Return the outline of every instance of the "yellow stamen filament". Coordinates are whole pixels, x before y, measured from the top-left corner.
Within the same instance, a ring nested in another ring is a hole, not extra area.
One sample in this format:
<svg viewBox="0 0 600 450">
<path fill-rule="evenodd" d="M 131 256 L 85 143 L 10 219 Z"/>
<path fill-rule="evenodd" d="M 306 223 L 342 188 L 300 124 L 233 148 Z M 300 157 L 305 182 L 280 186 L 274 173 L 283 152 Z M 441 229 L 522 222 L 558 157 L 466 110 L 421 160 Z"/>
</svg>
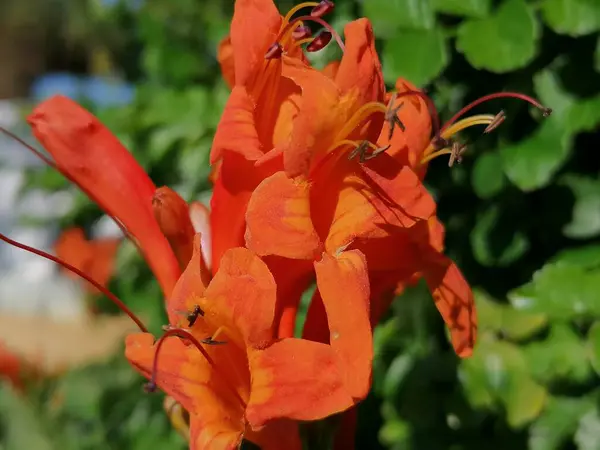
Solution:
<svg viewBox="0 0 600 450">
<path fill-rule="evenodd" d="M 372 115 L 379 112 L 385 114 L 387 110 L 387 106 L 378 102 L 371 102 L 365 104 L 354 113 L 350 119 L 338 133 L 333 142 L 337 142 L 341 141 L 351 134 L 358 126 Z"/>
<path fill-rule="evenodd" d="M 484 125 L 488 126 L 496 120 L 496 115 L 484 114 L 480 115 L 476 115 L 460 120 L 449 127 L 439 136 L 443 139 L 446 140 L 453 136 L 457 133 L 467 128 L 478 125 Z M 451 151 L 446 149 L 436 150 L 432 142 L 423 153 L 424 156 L 420 163 L 423 164 L 438 156 L 451 153 Z"/>
<path fill-rule="evenodd" d="M 211 340 L 215 341 L 220 334 L 224 331 L 225 327 L 222 326 L 218 328 L 217 329 L 213 335 L 211 336 Z"/>
<path fill-rule="evenodd" d="M 287 25 L 291 19 L 294 14 L 300 10 L 305 8 L 308 7 L 314 7 L 319 6 L 319 2 L 306 2 L 299 4 L 289 10 L 282 22 L 282 27 Z"/>
<path fill-rule="evenodd" d="M 300 46 L 304 44 L 312 42 L 314 39 L 314 37 L 309 37 L 311 38 L 306 38 L 301 40 L 295 41 L 294 45 L 296 46 Z"/>
</svg>

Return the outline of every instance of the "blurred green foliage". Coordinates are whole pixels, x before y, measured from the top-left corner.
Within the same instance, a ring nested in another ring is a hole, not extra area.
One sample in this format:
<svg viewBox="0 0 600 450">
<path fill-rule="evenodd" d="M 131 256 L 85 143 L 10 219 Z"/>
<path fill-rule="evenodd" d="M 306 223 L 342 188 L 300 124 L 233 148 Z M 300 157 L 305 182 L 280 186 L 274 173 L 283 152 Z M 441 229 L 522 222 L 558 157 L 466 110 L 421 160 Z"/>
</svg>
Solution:
<svg viewBox="0 0 600 450">
<path fill-rule="evenodd" d="M 497 91 L 517 91 L 536 96 L 555 113 L 543 120 L 539 111 L 515 100 L 495 101 L 486 111 L 506 110 L 507 121 L 491 135 L 462 134 L 469 147 L 464 163 L 449 170 L 445 161 L 433 161 L 426 181 L 439 202 L 439 213 L 447 228 L 447 248 L 475 288 L 480 324 L 479 344 L 471 360 L 458 361 L 449 346 L 441 319 L 423 285 L 403 293 L 377 330 L 373 394 L 359 407 L 358 448 L 406 450 L 467 449 L 591 450 L 600 448 L 600 157 L 600 37 L 600 3 L 596 0 L 339 0 L 332 23 L 340 32 L 345 22 L 364 15 L 372 20 L 381 53 L 385 77 L 390 86 L 400 75 L 429 90 L 444 119 L 478 96 Z M 226 34 L 233 2 L 181 0 L 148 0 L 137 12 L 117 5 L 102 20 L 115 26 L 109 47 L 115 67 L 139 86 L 135 102 L 118 110 L 98 112 L 159 184 L 169 184 L 188 198 L 208 198 L 208 153 L 213 133 L 228 93 L 215 60 L 217 42 Z M 119 359 L 104 366 L 73 372 L 35 392 L 25 402 L 2 390 L 0 414 L 10 408 L 10 422 L 0 430 L 3 449 L 38 448 L 51 444 L 24 444 L 11 429 L 11 421 L 26 421 L 31 432 L 22 439 L 34 439 L 45 432 L 59 433 L 57 448 L 178 448 L 178 438 L 168 427 L 157 400 L 141 393 L 141 380 Z M 112 283 L 113 290 L 138 310 L 151 316 L 154 331 L 163 319 L 159 292 L 147 269 L 129 246 L 120 251 L 120 274 Z M 100 214 L 82 197 L 63 223 L 89 226 Z M 31 175 L 31 185 L 69 189 L 56 175 Z M 340 54 L 333 46 L 313 56 L 317 66 Z M 62 397 L 62 402 L 46 402 L 49 395 Z M 292 2 L 278 2 L 284 12 Z"/>
</svg>

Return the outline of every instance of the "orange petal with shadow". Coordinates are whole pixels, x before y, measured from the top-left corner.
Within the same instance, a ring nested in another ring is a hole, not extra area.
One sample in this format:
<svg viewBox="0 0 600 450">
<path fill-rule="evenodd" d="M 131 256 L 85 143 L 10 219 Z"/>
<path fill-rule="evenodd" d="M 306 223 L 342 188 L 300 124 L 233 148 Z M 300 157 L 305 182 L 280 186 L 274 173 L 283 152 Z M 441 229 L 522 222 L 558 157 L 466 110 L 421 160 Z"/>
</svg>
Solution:
<svg viewBox="0 0 600 450">
<path fill-rule="evenodd" d="M 196 234 L 193 239 L 191 259 L 174 288 L 172 293 L 167 300 L 167 311 L 169 318 L 169 323 L 174 326 L 181 326 L 182 319 L 199 303 L 199 298 L 203 297 L 207 286 L 210 280 L 210 273 L 204 262 L 202 255 L 201 244 L 201 234 Z"/>
<path fill-rule="evenodd" d="M 353 399 L 346 390 L 338 365 L 338 359 L 332 348 L 328 345 L 301 339 L 289 338 L 275 343 L 264 350 L 256 350 L 249 352 L 249 360 L 252 376 L 252 384 L 250 398 L 245 417 L 254 429 L 261 427 L 271 420 L 283 417 L 294 420 L 317 420 L 345 410 L 353 405 Z"/>
<path fill-rule="evenodd" d="M 163 233 L 169 242 L 182 270 L 186 267 L 192 256 L 193 249 L 194 229 L 190 218 L 190 214 L 188 205 L 175 191 L 165 186 L 157 189 L 152 200 L 152 204 L 155 217 Z"/>
<path fill-rule="evenodd" d="M 373 353 L 372 331 L 370 321 L 370 292 L 366 258 L 359 250 L 349 250 L 334 256 L 323 254 L 322 260 L 315 263 L 317 286 L 320 292 L 326 312 L 330 337 L 329 342 L 335 353 L 347 392 L 356 399 L 364 399 L 370 390 Z"/>
<path fill-rule="evenodd" d="M 190 414 L 190 448 L 198 450 L 210 450 L 214 448 L 213 444 L 218 443 L 222 448 L 235 449 L 241 441 L 244 429 L 243 408 L 221 377 L 216 376 L 212 367 L 195 347 L 187 345 L 177 337 L 167 338 L 160 350 L 156 382 L 159 388 L 180 403 Z M 135 369 L 148 379 L 151 375 L 156 351 L 153 336 L 145 332 L 127 336 L 125 353 L 126 357 Z"/>
<path fill-rule="evenodd" d="M 302 443 L 300 437 L 298 422 L 285 419 L 280 419 L 271 421 L 264 427 L 257 431 L 247 430 L 244 438 L 254 443 L 259 446 L 261 450 L 302 450 Z"/>
<path fill-rule="evenodd" d="M 246 215 L 247 227 L 245 236 L 247 247 L 262 256 L 267 255 L 277 255 L 293 259 L 313 259 L 320 251 L 320 239 L 315 230 L 311 220 L 310 201 L 310 184 L 305 180 L 288 178 L 284 172 L 280 171 L 266 179 L 257 187 L 251 197 Z"/>
<path fill-rule="evenodd" d="M 211 241 L 210 212 L 207 206 L 197 200 L 189 204 L 189 214 L 195 233 L 201 234 L 201 242 L 202 252 L 207 268 L 210 269 L 212 264 Z"/>
<path fill-rule="evenodd" d="M 69 98 L 61 96 L 54 96 L 38 105 L 27 119 L 36 138 L 52 156 L 57 168 L 63 175 L 76 184 L 109 215 L 123 226 L 139 247 L 158 280 L 165 295 L 170 293 L 181 272 L 179 266 L 167 240 L 163 235 L 154 217 L 152 209 L 152 198 L 156 188 L 146 173 L 112 133 L 94 116 Z"/>
<path fill-rule="evenodd" d="M 218 126 L 216 130 L 211 150 L 210 161 L 213 165 L 222 158 L 225 151 L 238 153 L 247 159 L 253 161 L 257 160 L 263 156 L 263 152 L 259 138 L 254 117 L 254 113 L 256 106 L 245 87 L 241 86 L 235 86 L 232 91 L 226 104 Z"/>
<path fill-rule="evenodd" d="M 274 339 L 274 317 L 275 313 L 277 289 L 274 279 L 267 266 L 260 258 L 246 248 L 234 248 L 225 252 L 218 270 L 204 294 L 205 298 L 201 300 L 200 305 L 205 312 L 204 320 L 209 324 L 214 321 L 214 328 L 225 326 L 229 336 L 243 349 L 247 346 L 262 347 Z"/>
<path fill-rule="evenodd" d="M 440 261 L 428 266 L 424 272 L 425 278 L 437 307 L 450 331 L 452 344 L 457 355 L 462 358 L 471 356 L 475 343 L 477 331 L 477 317 L 472 290 L 455 263 L 440 254 L 436 259 Z"/>
</svg>

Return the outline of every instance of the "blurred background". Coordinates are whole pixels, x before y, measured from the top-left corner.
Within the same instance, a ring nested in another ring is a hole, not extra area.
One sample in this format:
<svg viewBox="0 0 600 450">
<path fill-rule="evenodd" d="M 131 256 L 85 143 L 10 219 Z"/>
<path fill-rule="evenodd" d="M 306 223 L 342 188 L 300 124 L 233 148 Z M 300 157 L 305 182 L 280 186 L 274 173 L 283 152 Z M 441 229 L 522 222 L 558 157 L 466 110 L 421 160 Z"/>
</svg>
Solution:
<svg viewBox="0 0 600 450">
<path fill-rule="evenodd" d="M 429 92 L 445 120 L 470 101 L 493 91 L 517 91 L 533 95 L 555 111 L 545 120 L 525 104 L 511 100 L 496 101 L 481 112 L 507 111 L 507 121 L 492 134 L 463 133 L 463 140 L 471 143 L 462 164 L 449 169 L 446 160 L 435 160 L 425 181 L 439 202 L 439 213 L 447 228 L 447 249 L 475 288 L 481 331 L 474 357 L 460 362 L 448 346 L 444 326 L 426 289 L 419 285 L 400 296 L 376 332 L 376 357 L 373 392 L 359 408 L 358 449 L 430 450 L 505 449 L 515 450 L 600 449 L 600 99 L 600 0 L 338 0 L 331 23 L 339 32 L 353 18 L 365 16 L 372 20 L 388 85 L 401 75 Z M 56 93 L 71 96 L 95 112 L 137 158 L 158 186 L 168 184 L 189 201 L 210 199 L 208 155 L 214 131 L 228 93 L 216 60 L 217 43 L 227 34 L 234 3 L 230 0 L 0 0 L 0 124 L 34 145 L 24 118 L 34 104 Z M 130 369 L 122 354 L 122 336 L 133 328 L 108 301 L 42 259 L 2 244 L 0 258 L 0 449 L 183 449 L 186 444 L 170 426 L 162 408 L 162 396 L 142 393 L 142 379 Z M 158 332 L 165 320 L 159 287 L 132 245 L 121 241 L 119 229 L 59 174 L 47 169 L 20 144 L 0 135 L 0 232 L 38 248 L 71 256 L 93 255 L 81 264 L 104 275 L 107 285 Z M 318 67 L 341 56 L 333 45 L 310 57 Z M 284 14 L 295 2 L 275 1 Z"/>
</svg>

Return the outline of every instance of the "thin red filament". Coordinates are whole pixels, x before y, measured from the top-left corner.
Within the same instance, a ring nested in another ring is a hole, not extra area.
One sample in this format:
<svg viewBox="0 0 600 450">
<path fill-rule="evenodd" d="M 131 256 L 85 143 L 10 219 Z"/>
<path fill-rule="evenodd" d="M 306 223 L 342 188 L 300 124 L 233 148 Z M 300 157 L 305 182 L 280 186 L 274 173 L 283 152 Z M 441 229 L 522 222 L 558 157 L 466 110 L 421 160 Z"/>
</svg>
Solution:
<svg viewBox="0 0 600 450">
<path fill-rule="evenodd" d="M 153 362 L 151 376 L 149 381 L 145 386 L 145 390 L 148 392 L 154 392 L 157 386 L 156 381 L 158 370 L 159 355 L 162 347 L 167 338 L 173 336 L 185 339 L 192 343 L 200 352 L 215 371 L 221 375 L 232 392 L 244 409 L 247 403 L 242 399 L 234 385 L 226 375 L 226 374 L 219 371 L 217 365 L 202 345 L 189 331 L 179 328 L 171 328 L 164 333 L 159 339 L 156 344 L 155 354 Z"/>
<path fill-rule="evenodd" d="M 2 127 L 0 127 L 0 131 L 9 137 L 18 142 L 27 148 L 35 154 L 48 165 L 51 167 L 56 168 L 56 164 L 52 160 L 32 146 L 27 143 L 16 135 Z"/>
<path fill-rule="evenodd" d="M 479 105 L 488 101 L 500 98 L 513 98 L 522 100 L 541 110 L 544 116 L 546 117 L 550 115 L 552 111 L 551 109 L 544 106 L 532 97 L 516 92 L 498 92 L 484 96 L 470 103 L 459 111 L 448 121 L 444 124 L 440 131 L 440 134 L 442 132 L 454 123 L 461 117 L 472 109 Z"/>
<path fill-rule="evenodd" d="M 73 266 L 50 254 L 38 249 L 26 245 L 11 239 L 0 233 L 0 240 L 1 240 L 13 246 L 37 255 L 53 262 L 72 272 L 91 284 L 100 291 L 115 304 L 119 307 L 120 310 L 129 316 L 142 332 L 149 332 L 140 319 L 117 297 L 111 292 L 80 270 Z"/>
</svg>

